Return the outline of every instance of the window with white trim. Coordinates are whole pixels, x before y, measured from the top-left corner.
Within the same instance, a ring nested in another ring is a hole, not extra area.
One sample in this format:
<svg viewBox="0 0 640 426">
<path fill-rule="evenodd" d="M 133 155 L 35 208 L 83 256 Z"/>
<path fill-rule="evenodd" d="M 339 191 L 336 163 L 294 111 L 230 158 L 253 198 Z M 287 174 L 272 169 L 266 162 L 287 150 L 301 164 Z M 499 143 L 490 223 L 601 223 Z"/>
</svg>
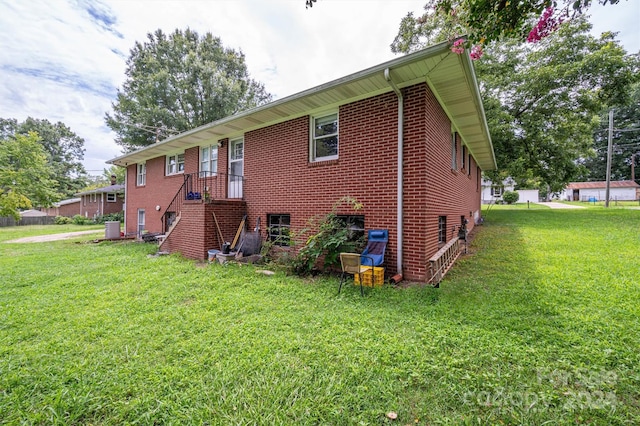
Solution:
<svg viewBox="0 0 640 426">
<path fill-rule="evenodd" d="M 137 178 L 136 182 L 137 186 L 142 186 L 146 185 L 146 163 L 138 163 L 137 166 Z"/>
<path fill-rule="evenodd" d="M 116 202 L 116 194 L 114 193 L 107 193 L 106 196 L 106 201 L 109 202 Z"/>
<path fill-rule="evenodd" d="M 201 147 L 200 154 L 200 177 L 205 177 L 217 174 L 218 152 L 218 144 L 213 145 Z"/>
<path fill-rule="evenodd" d="M 338 158 L 338 147 L 339 143 L 338 134 L 338 112 L 330 114 L 316 117 L 312 117 L 312 130 L 310 146 L 310 162 L 318 161 L 329 160 Z"/>
<path fill-rule="evenodd" d="M 501 197 L 503 194 L 503 186 L 495 185 L 491 187 L 491 195 L 494 197 Z"/>
<path fill-rule="evenodd" d="M 451 147 L 451 156 L 452 154 L 451 162 L 451 166 L 452 170 L 457 170 L 457 132 L 453 132 L 452 134 Z"/>
<path fill-rule="evenodd" d="M 143 230 L 145 230 L 145 220 L 146 222 L 145 213 L 145 209 L 138 209 L 137 212 L 137 229 L 138 235 L 141 235 Z"/>
<path fill-rule="evenodd" d="M 166 156 L 166 175 L 171 175 L 185 172 L 184 171 L 184 157 L 185 159 L 184 153 L 175 154 Z"/>
</svg>

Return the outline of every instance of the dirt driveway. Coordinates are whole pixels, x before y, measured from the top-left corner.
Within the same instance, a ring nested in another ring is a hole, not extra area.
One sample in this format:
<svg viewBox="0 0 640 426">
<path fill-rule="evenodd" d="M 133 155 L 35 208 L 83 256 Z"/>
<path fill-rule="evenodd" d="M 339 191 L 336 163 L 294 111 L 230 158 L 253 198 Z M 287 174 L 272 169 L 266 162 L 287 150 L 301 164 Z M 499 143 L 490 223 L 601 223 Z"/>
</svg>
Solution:
<svg viewBox="0 0 640 426">
<path fill-rule="evenodd" d="M 106 232 L 102 229 L 95 229 L 97 230 L 92 230 L 71 232 L 55 234 L 27 237 L 6 241 L 6 243 L 24 243 L 45 242 L 62 240 L 84 235 L 103 233 Z"/>
<path fill-rule="evenodd" d="M 586 208 L 583 206 L 566 204 L 557 202 L 540 202 L 536 204 L 547 206 L 552 209 L 581 209 Z"/>
</svg>

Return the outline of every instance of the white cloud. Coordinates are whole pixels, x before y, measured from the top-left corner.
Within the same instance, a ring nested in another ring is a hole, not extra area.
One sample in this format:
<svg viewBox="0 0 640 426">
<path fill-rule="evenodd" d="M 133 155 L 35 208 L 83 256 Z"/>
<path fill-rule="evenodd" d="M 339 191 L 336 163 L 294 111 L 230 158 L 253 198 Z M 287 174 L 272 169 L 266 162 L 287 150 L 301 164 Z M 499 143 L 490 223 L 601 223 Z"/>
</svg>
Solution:
<svg viewBox="0 0 640 426">
<path fill-rule="evenodd" d="M 602 5 L 595 1 L 589 10 L 593 27 L 592 33 L 597 36 L 606 31 L 618 32 L 617 40 L 623 40 L 623 45 L 628 53 L 640 53 L 640 30 L 638 26 L 640 23 L 640 1 L 636 0 L 620 0 L 619 4 L 611 5 Z"/>
<path fill-rule="evenodd" d="M 209 32 L 221 38 L 224 46 L 243 50 L 252 77 L 264 83 L 267 90 L 279 98 L 298 92 L 394 58 L 389 47 L 397 31 L 401 19 L 408 11 L 421 12 L 425 0 L 319 0 L 312 9 L 305 9 L 304 0 L 155 0 L 3 0 L 0 6 L 0 117 L 23 120 L 29 116 L 63 122 L 86 141 L 85 167 L 99 172 L 107 165 L 103 162 L 120 154 L 120 148 L 113 142 L 115 135 L 104 125 L 104 114 L 111 111 L 111 103 L 124 80 L 125 62 L 135 41 L 144 42 L 147 34 L 159 28 L 166 32 L 189 27 L 201 34 Z M 595 5 L 591 11 L 597 24 L 594 32 L 608 30 L 619 31 L 627 51 L 639 51 L 638 28 L 640 2 L 622 0 L 620 4 L 599 9 Z"/>
</svg>

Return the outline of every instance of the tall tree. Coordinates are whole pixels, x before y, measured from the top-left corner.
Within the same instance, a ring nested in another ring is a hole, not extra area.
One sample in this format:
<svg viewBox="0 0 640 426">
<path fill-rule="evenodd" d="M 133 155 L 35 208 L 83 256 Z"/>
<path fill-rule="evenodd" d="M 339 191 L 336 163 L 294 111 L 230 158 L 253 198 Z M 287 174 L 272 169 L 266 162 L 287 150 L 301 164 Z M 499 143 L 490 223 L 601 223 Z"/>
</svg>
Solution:
<svg viewBox="0 0 640 426">
<path fill-rule="evenodd" d="M 112 177 L 116 176 L 115 177 L 116 184 L 124 184 L 125 182 L 126 168 L 121 167 L 113 165 L 108 168 L 103 169 L 102 177 L 108 185 L 111 183 Z"/>
<path fill-rule="evenodd" d="M 121 167 L 113 165 L 108 168 L 103 169 L 102 175 L 92 176 L 88 177 L 88 182 L 85 188 L 83 188 L 83 191 L 91 190 L 111 185 L 112 176 L 116 176 L 115 177 L 116 184 L 124 184 L 125 180 L 126 168 Z"/>
<path fill-rule="evenodd" d="M 392 51 L 397 52 L 408 52 L 439 41 L 452 40 L 463 35 L 468 35 L 469 44 L 479 46 L 506 38 L 514 38 L 521 41 L 526 40 L 536 42 L 554 32 L 562 22 L 582 15 L 594 1 L 590 0 L 528 0 L 524 1 L 492 0 L 428 0 L 424 8 L 425 13 L 417 18 L 411 12 L 401 21 L 399 33 L 392 44 Z M 616 4 L 620 0 L 597 0 L 601 4 Z"/>
<path fill-rule="evenodd" d="M 250 78 L 243 53 L 223 47 L 220 39 L 207 32 L 202 38 L 194 31 L 188 29 L 184 31 L 176 30 L 168 36 L 160 30 L 148 34 L 146 43 L 136 42 L 127 61 L 126 81 L 118 92 L 116 101 L 112 105 L 114 114 L 106 114 L 106 123 L 117 135 L 116 142 L 128 151 L 151 144 L 174 133 L 185 131 L 262 104 L 271 100 L 263 85 Z"/>
<path fill-rule="evenodd" d="M 72 197 L 86 185 L 86 172 L 81 162 L 84 157 L 84 139 L 80 137 L 62 122 L 52 123 L 45 119 L 36 119 L 29 117 L 23 122 L 19 122 L 15 119 L 6 119 L 0 118 L 0 139 L 9 139 L 21 135 L 25 136 L 32 132 L 36 132 L 39 137 L 39 142 L 42 146 L 47 156 L 47 163 L 56 183 L 54 190 L 64 198 Z"/>
<path fill-rule="evenodd" d="M 59 194 L 55 190 L 55 184 L 47 158 L 47 154 L 41 143 L 38 133 L 31 132 L 26 135 L 19 134 L 6 139 L 0 139 L 0 216 L 11 216 L 19 220 L 18 209 L 28 209 L 34 205 L 41 206 L 50 206 L 55 200 L 59 199 Z"/>
<path fill-rule="evenodd" d="M 627 55 L 612 33 L 605 33 L 599 39 L 589 35 L 590 24 L 582 17 L 562 25 L 556 32 L 535 45 L 512 41 L 493 45 L 476 64 L 488 122 L 499 166 L 518 180 L 536 178 L 553 192 L 559 191 L 565 184 L 582 174 L 577 159 L 592 156 L 593 132 L 599 125 L 599 112 L 608 105 L 623 105 L 629 101 L 629 86 L 638 79 L 638 61 L 636 56 Z"/>
<path fill-rule="evenodd" d="M 640 83 L 636 83 L 630 91 L 631 95 L 631 102 L 626 105 L 618 105 L 614 107 L 614 131 L 612 135 L 613 145 L 611 180 L 634 180 L 640 184 Z M 604 181 L 606 177 L 608 134 L 608 110 L 601 113 L 600 125 L 594 134 L 594 141 L 595 157 L 583 159 L 582 163 L 587 170 L 578 179 L 588 181 Z M 632 173 L 632 161 L 633 163 L 633 176 Z"/>
</svg>

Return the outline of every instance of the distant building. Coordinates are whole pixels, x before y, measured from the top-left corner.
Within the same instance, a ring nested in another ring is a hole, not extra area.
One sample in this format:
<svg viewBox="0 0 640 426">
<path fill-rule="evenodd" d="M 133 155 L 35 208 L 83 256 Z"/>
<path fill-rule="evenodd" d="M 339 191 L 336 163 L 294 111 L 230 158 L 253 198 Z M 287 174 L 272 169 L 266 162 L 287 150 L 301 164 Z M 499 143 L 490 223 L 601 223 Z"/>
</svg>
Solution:
<svg viewBox="0 0 640 426">
<path fill-rule="evenodd" d="M 483 178 L 482 181 L 482 204 L 490 204 L 503 201 L 502 197 L 505 191 L 516 191 L 519 195 L 518 203 L 534 202 L 539 202 L 539 189 L 525 189 L 515 190 L 515 182 L 510 176 L 501 183 L 493 183 L 491 180 Z"/>
<path fill-rule="evenodd" d="M 28 210 L 20 212 L 20 216 L 24 218 L 25 217 L 46 217 L 47 215 L 46 213 L 38 210 Z"/>
<path fill-rule="evenodd" d="M 42 209 L 42 212 L 45 212 L 49 216 L 61 216 L 72 217 L 76 215 L 80 214 L 80 206 L 81 198 L 73 198 L 71 199 L 61 200 L 60 202 L 54 203 L 52 207 Z"/>
<path fill-rule="evenodd" d="M 80 197 L 79 210 L 79 214 L 86 217 L 95 217 L 119 212 L 123 211 L 125 185 L 121 184 L 112 184 L 112 185 L 78 193 Z"/>
<path fill-rule="evenodd" d="M 606 182 L 570 182 L 567 186 L 561 193 L 560 198 L 567 201 L 606 201 Z M 635 200 L 640 199 L 640 186 L 635 181 L 629 180 L 624 181 L 611 181 L 609 199 L 612 200 Z"/>
<path fill-rule="evenodd" d="M 497 182 L 495 183 L 488 179 L 484 178 L 482 180 L 482 191 L 481 198 L 483 204 L 492 204 L 498 201 L 502 201 L 502 197 L 505 191 L 514 191 L 515 183 L 513 179 L 509 177 L 502 182 Z"/>
</svg>

